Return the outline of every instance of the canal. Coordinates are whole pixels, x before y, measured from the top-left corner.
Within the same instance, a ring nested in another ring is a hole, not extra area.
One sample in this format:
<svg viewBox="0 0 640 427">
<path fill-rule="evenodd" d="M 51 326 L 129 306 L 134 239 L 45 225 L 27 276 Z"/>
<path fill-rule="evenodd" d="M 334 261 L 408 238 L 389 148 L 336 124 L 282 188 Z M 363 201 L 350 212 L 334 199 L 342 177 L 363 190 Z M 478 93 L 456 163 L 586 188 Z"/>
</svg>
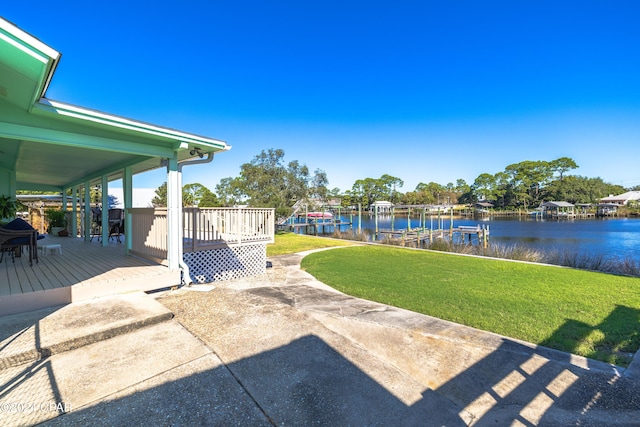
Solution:
<svg viewBox="0 0 640 427">
<path fill-rule="evenodd" d="M 490 230 L 490 242 L 507 245 L 517 244 L 543 251 L 556 250 L 564 252 L 593 255 L 601 255 L 608 259 L 631 259 L 640 263 L 640 218 L 610 218 L 559 220 L 544 220 L 522 217 L 513 219 L 495 218 L 471 219 L 454 217 L 453 222 L 454 226 L 465 226 L 488 225 Z M 420 227 L 424 224 L 428 228 L 438 229 L 438 226 L 449 230 L 451 218 L 443 215 L 439 220 L 437 215 L 428 216 L 422 220 L 420 218 L 395 215 L 392 222 L 392 216 L 378 216 L 378 230 L 406 230 L 409 224 L 413 228 Z M 373 215 L 362 214 L 362 230 L 374 235 L 375 227 L 375 219 Z M 353 221 L 352 230 L 358 231 L 358 215 L 349 216 L 342 215 L 340 219 L 344 222 Z M 348 231 L 349 227 L 342 226 L 341 231 Z"/>
</svg>

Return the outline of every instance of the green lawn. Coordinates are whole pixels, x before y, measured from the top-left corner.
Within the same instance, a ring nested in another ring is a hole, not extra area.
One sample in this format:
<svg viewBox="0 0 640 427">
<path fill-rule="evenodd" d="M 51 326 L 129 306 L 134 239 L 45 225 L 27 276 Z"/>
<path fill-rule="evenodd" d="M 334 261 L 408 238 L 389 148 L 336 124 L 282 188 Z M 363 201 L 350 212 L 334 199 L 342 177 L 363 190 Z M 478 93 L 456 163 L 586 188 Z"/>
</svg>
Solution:
<svg viewBox="0 0 640 427">
<path fill-rule="evenodd" d="M 311 254 L 303 259 L 302 267 L 319 280 L 347 294 L 403 308 L 515 338 L 623 366 L 629 365 L 632 355 L 640 346 L 640 279 L 554 267 L 404 249 L 395 247 L 356 246 Z"/>
<path fill-rule="evenodd" d="M 285 233 L 277 233 L 275 236 L 275 243 L 267 246 L 267 256 L 271 256 L 287 254 L 322 248 L 340 246 L 350 246 L 354 244 L 354 242 L 346 240 L 331 239 L 320 237 L 303 235 L 287 232 Z"/>
</svg>

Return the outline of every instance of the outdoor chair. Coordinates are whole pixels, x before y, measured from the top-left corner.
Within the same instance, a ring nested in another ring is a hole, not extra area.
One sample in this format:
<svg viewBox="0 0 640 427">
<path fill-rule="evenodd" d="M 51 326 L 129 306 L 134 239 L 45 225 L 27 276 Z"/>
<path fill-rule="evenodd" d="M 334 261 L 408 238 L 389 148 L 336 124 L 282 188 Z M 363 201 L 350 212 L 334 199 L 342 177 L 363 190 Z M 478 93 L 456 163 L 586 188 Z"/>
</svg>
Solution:
<svg viewBox="0 0 640 427">
<path fill-rule="evenodd" d="M 38 264 L 37 240 L 43 239 L 45 235 L 39 235 L 37 231 L 27 222 L 19 218 L 17 218 L 4 226 L 0 227 L 0 262 L 2 262 L 5 252 L 10 252 L 14 263 L 16 255 L 20 256 L 23 247 L 27 245 L 29 257 L 29 264 L 31 267 L 34 258 Z"/>
<path fill-rule="evenodd" d="M 124 229 L 124 213 L 123 209 L 108 209 L 108 236 L 110 240 L 114 236 L 120 244 L 121 242 L 120 237 Z M 90 241 L 92 241 L 93 237 L 98 237 L 98 241 L 101 241 L 102 231 L 102 211 L 98 208 L 91 208 L 92 214 L 92 228 Z"/>
<path fill-rule="evenodd" d="M 124 228 L 124 213 L 123 209 L 109 209 L 108 213 L 109 229 L 109 239 L 115 236 L 118 242 L 121 243 L 120 236 Z"/>
<path fill-rule="evenodd" d="M 101 208 L 91 208 L 92 222 L 91 224 L 90 241 L 91 242 L 93 238 L 97 236 L 99 242 L 101 237 L 102 229 L 102 225 Z"/>
</svg>

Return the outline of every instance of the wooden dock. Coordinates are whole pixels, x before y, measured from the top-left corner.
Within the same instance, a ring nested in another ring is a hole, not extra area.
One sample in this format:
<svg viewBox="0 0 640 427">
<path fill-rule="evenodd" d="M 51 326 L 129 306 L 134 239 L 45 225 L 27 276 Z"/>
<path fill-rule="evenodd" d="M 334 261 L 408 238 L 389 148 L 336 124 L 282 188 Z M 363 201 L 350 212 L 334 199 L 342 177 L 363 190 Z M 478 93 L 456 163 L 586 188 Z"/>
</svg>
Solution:
<svg viewBox="0 0 640 427">
<path fill-rule="evenodd" d="M 406 230 L 378 230 L 378 234 L 399 241 L 402 246 L 413 245 L 420 247 L 432 242 L 437 239 L 453 241 L 456 240 L 460 243 L 468 242 L 473 243 L 473 236 L 476 236 L 476 243 L 487 247 L 490 233 L 488 226 L 483 227 L 477 226 L 458 226 L 458 227 L 446 229 L 438 229 L 434 230 L 425 228 Z"/>
<path fill-rule="evenodd" d="M 326 234 L 327 229 L 331 230 L 332 226 L 334 230 L 340 230 L 340 227 L 352 227 L 352 223 L 347 221 L 335 220 L 323 220 L 319 221 L 313 221 L 297 223 L 278 224 L 278 230 L 286 230 L 294 232 L 303 228 L 305 234 L 310 235 Z"/>
</svg>

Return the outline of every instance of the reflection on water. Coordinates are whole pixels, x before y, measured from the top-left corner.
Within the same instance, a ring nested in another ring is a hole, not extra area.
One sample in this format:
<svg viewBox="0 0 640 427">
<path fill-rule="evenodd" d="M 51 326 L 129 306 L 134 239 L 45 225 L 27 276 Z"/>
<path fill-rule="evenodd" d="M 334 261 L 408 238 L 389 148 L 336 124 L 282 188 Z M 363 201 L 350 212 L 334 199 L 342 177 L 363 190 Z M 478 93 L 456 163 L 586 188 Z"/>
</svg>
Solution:
<svg viewBox="0 0 640 427">
<path fill-rule="evenodd" d="M 525 217 L 521 219 L 487 219 L 479 220 L 453 218 L 453 226 L 474 226 L 480 224 L 490 226 L 490 241 L 507 244 L 519 244 L 546 251 L 554 250 L 593 255 L 601 255 L 607 258 L 629 258 L 640 262 L 640 218 L 621 218 L 558 220 L 536 220 Z M 424 226 L 435 229 L 441 228 L 448 229 L 452 223 L 450 217 L 444 215 L 439 218 L 435 216 L 423 218 L 396 215 L 393 222 L 393 230 L 400 230 Z M 362 215 L 362 229 L 372 233 L 376 229 L 374 216 Z M 378 217 L 378 229 L 383 230 L 390 230 L 392 226 L 391 216 Z M 354 230 L 358 230 L 358 218 L 356 214 L 352 217 L 342 216 L 342 220 L 348 222 L 352 220 Z"/>
</svg>

